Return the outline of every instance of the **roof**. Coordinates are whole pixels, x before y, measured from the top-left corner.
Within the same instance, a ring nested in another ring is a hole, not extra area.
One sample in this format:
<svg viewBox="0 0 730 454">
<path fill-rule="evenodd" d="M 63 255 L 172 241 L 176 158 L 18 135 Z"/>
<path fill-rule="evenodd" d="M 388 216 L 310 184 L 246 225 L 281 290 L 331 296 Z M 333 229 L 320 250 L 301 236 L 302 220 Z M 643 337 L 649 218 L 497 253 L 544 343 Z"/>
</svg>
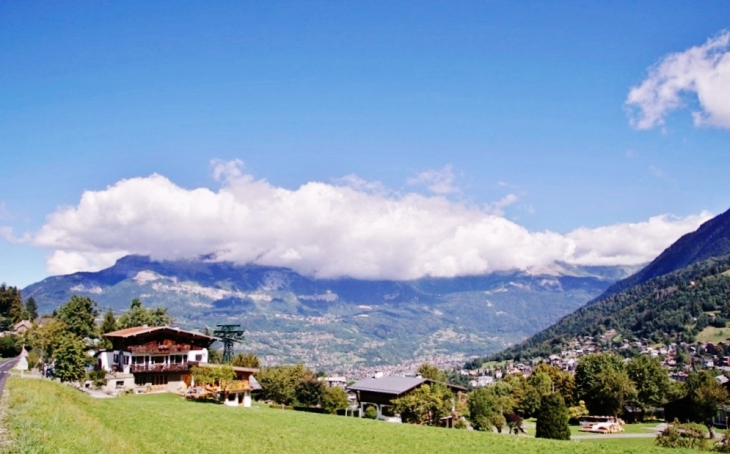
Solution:
<svg viewBox="0 0 730 454">
<path fill-rule="evenodd" d="M 365 391 L 376 392 L 386 394 L 399 395 L 408 391 L 428 381 L 427 379 L 415 377 L 386 376 L 379 378 L 369 378 L 361 380 L 349 386 L 347 389 L 355 391 Z"/>
<path fill-rule="evenodd" d="M 104 337 L 117 338 L 127 338 L 156 331 L 163 330 L 173 331 L 174 332 L 189 335 L 196 338 L 213 341 L 217 340 L 217 338 L 200 333 L 183 330 L 179 328 L 167 326 L 137 326 L 103 334 Z"/>
<path fill-rule="evenodd" d="M 448 387 L 453 391 L 458 392 L 458 391 L 467 392 L 466 388 L 452 384 L 439 382 L 433 380 L 420 377 L 385 376 L 378 378 L 369 378 L 361 380 L 347 387 L 348 390 L 355 391 L 363 391 L 376 392 L 384 394 L 399 395 L 409 391 L 425 383 L 432 384 L 438 383 Z"/>
</svg>

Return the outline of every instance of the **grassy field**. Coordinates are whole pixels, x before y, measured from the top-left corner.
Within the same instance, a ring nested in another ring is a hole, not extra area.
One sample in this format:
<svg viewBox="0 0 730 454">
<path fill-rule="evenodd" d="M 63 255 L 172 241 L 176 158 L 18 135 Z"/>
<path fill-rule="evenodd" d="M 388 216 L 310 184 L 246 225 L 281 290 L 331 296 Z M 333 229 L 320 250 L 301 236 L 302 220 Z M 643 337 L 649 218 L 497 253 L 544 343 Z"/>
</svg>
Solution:
<svg viewBox="0 0 730 454">
<path fill-rule="evenodd" d="M 273 409 L 261 405 L 249 409 L 224 407 L 220 405 L 188 402 L 172 394 L 126 396 L 114 399 L 93 399 L 74 389 L 52 382 L 13 377 L 8 380 L 9 408 L 5 423 L 14 442 L 9 452 L 38 453 L 221 453 L 241 451 L 260 453 L 350 453 L 412 452 L 417 453 L 476 452 L 565 453 L 680 453 L 680 450 L 667 450 L 653 447 L 650 439 L 611 441 L 554 441 L 506 435 L 395 424 L 374 421 Z"/>
<path fill-rule="evenodd" d="M 717 343 L 726 341 L 730 336 L 730 328 L 720 328 L 716 327 L 708 326 L 698 333 L 696 337 L 696 342 L 708 342 Z"/>
</svg>

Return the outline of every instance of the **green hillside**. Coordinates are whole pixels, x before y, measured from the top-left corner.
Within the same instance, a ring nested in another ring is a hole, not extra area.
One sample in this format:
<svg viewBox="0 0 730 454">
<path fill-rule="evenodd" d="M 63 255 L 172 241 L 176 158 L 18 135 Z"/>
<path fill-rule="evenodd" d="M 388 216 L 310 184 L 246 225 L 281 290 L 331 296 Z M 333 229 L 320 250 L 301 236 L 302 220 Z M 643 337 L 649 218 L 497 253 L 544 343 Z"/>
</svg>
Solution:
<svg viewBox="0 0 730 454">
<path fill-rule="evenodd" d="M 257 405 L 247 409 L 204 403 L 193 403 L 171 394 L 128 396 L 112 399 L 94 399 L 67 386 L 43 380 L 22 379 L 14 377 L 8 381 L 9 407 L 3 422 L 13 443 L 2 451 L 17 453 L 115 453 L 220 453 L 243 452 L 287 454 L 308 452 L 325 453 L 464 453 L 469 452 L 528 453 L 683 453 L 687 450 L 668 450 L 650 445 L 652 439 L 642 439 L 636 444 L 631 439 L 604 441 L 587 440 L 575 441 L 557 441 L 510 435 L 400 424 L 391 424 L 379 421 L 280 410 Z"/>
<path fill-rule="evenodd" d="M 700 333 L 707 334 L 706 328 L 713 326 L 721 329 L 725 327 L 730 316 L 730 254 L 702 261 L 604 298 L 565 317 L 561 321 L 524 342 L 497 354 L 494 359 L 520 359 L 559 353 L 569 341 L 579 336 L 598 336 L 613 328 L 623 337 L 645 338 L 655 343 L 668 343 L 678 341 L 693 342 Z"/>
</svg>

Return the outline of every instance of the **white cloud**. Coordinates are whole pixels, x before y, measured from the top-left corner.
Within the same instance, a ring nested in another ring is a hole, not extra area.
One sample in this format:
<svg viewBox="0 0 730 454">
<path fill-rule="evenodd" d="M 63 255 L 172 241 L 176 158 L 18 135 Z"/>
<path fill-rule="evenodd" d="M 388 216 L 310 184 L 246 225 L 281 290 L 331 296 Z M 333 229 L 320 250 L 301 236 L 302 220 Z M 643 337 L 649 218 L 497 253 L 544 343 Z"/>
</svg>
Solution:
<svg viewBox="0 0 730 454">
<path fill-rule="evenodd" d="M 399 195 L 348 186 L 311 182 L 291 191 L 242 173 L 238 164 L 228 170 L 219 190 L 182 188 L 160 175 L 123 180 L 103 190 L 85 192 L 77 206 L 58 209 L 32 238 L 33 244 L 51 250 L 47 263 L 49 273 L 58 274 L 108 267 L 119 257 L 129 254 L 144 254 L 156 259 L 192 258 L 214 253 L 217 260 L 287 267 L 307 275 L 325 278 L 343 276 L 368 279 L 413 279 L 428 275 L 444 277 L 485 273 L 502 270 L 546 267 L 557 261 L 580 264 L 634 264 L 649 261 L 681 235 L 692 230 L 710 217 L 709 212 L 683 218 L 657 216 L 644 223 L 615 225 L 596 229 L 579 229 L 571 233 L 533 232 L 494 213 L 494 206 L 504 206 L 516 200 L 516 196 L 509 196 L 490 207 L 477 207 L 435 196 L 412 194 Z"/>
<path fill-rule="evenodd" d="M 683 107 L 682 94 L 692 93 L 696 95 L 700 110 L 692 113 L 693 119 L 696 126 L 706 125 L 730 129 L 730 31 L 725 31 L 718 36 L 709 40 L 703 45 L 693 47 L 683 52 L 670 54 L 649 70 L 649 76 L 638 86 L 632 88 L 625 103 L 630 109 L 631 125 L 639 129 L 647 129 L 664 124 L 664 119 L 670 111 Z"/>
<path fill-rule="evenodd" d="M 504 208 L 513 204 L 517 202 L 520 198 L 516 195 L 511 193 L 505 196 L 501 199 L 495 202 L 487 204 L 485 207 L 485 210 L 490 213 L 495 215 L 502 216 L 504 215 Z"/>
<path fill-rule="evenodd" d="M 460 193 L 459 188 L 454 185 L 454 181 L 455 177 L 453 171 L 452 166 L 448 165 L 441 169 L 428 170 L 420 173 L 415 177 L 408 180 L 407 183 L 410 185 L 417 185 L 424 186 L 431 192 L 438 195 L 444 195 Z"/>
</svg>

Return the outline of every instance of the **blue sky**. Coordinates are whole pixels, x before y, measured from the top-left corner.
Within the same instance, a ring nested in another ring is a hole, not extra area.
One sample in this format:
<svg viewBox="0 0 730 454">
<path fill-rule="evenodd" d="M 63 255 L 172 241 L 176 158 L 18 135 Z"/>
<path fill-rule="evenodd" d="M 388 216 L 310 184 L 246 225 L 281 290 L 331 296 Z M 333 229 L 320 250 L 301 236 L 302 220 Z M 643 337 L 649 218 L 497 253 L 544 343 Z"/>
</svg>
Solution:
<svg viewBox="0 0 730 454">
<path fill-rule="evenodd" d="M 554 260 L 588 264 L 634 263 L 647 259 L 707 217 L 730 208 L 726 182 L 730 167 L 728 103 L 730 54 L 722 39 L 730 27 L 730 5 L 726 2 L 447 2 L 176 2 L 3 2 L 0 6 L 0 227 L 0 280 L 21 287 L 51 274 L 106 266 L 123 253 L 147 253 L 159 258 L 178 258 L 211 251 L 228 260 L 286 266 L 314 275 L 331 276 L 344 267 L 349 275 L 368 278 L 411 278 L 423 275 L 453 275 L 544 266 Z M 199 202 L 217 206 L 203 221 L 192 210 Z M 505 257 L 530 255 L 534 249 L 551 252 L 519 262 Z M 602 234 L 615 239 L 614 249 L 601 250 Z M 406 259 L 382 258 L 397 245 Z M 334 208 L 332 199 L 364 204 Z M 260 221 L 286 218 L 289 228 Z M 492 246 L 472 247 L 487 234 Z M 511 252 L 504 243 L 518 243 L 524 248 Z M 211 193 L 197 203 L 200 187 Z M 636 103 L 625 104 L 636 86 Z M 85 190 L 95 203 L 81 203 Z M 181 206 L 181 212 L 165 213 L 169 206 Z M 217 226 L 201 231 L 187 225 Z"/>
</svg>

